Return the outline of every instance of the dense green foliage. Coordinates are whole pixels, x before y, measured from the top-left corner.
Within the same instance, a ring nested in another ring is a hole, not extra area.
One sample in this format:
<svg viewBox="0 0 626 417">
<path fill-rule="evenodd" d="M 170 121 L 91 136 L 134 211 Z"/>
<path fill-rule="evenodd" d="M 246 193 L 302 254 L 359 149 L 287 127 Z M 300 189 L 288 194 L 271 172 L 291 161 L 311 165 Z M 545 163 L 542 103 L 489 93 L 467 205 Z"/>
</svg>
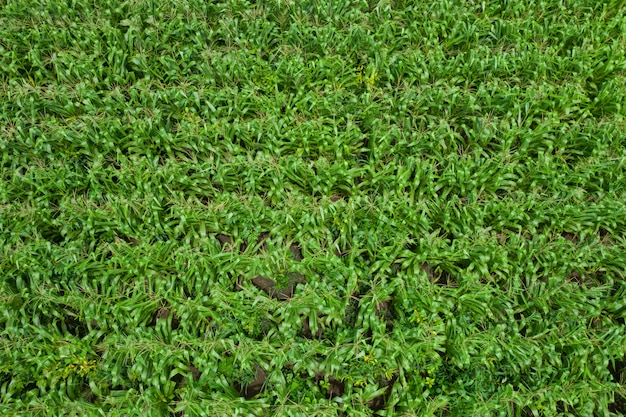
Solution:
<svg viewBox="0 0 626 417">
<path fill-rule="evenodd" d="M 157 1 L 1 0 L 0 5 L 0 411 L 3 416 L 233 416 L 370 416 L 615 416 L 625 412 L 626 280 L 626 3 L 619 1 L 580 0 L 432 1 L 299 0 Z"/>
</svg>

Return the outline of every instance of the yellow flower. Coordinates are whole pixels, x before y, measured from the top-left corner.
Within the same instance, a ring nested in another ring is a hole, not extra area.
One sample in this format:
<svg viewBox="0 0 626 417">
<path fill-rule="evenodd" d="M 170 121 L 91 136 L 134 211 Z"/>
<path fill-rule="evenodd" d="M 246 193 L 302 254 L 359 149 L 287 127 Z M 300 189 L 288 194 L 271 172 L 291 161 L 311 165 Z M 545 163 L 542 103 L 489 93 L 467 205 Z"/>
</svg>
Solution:
<svg viewBox="0 0 626 417">
<path fill-rule="evenodd" d="M 373 364 L 377 363 L 377 361 L 373 356 L 365 355 L 364 354 L 364 359 L 363 357 L 364 362 L 368 363 L 372 363 Z"/>
</svg>

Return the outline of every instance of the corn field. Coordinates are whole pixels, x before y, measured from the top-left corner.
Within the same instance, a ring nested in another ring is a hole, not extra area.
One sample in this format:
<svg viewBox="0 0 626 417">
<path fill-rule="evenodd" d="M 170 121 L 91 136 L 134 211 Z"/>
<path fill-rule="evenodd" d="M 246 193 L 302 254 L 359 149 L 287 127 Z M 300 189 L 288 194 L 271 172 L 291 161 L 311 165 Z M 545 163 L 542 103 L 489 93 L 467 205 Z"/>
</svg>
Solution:
<svg viewBox="0 0 626 417">
<path fill-rule="evenodd" d="M 620 0 L 261 0 L 101 0 L 0 0 L 0 411 L 3 416 L 407 416 L 457 417 L 622 416 L 626 415 L 626 4 Z"/>
</svg>

